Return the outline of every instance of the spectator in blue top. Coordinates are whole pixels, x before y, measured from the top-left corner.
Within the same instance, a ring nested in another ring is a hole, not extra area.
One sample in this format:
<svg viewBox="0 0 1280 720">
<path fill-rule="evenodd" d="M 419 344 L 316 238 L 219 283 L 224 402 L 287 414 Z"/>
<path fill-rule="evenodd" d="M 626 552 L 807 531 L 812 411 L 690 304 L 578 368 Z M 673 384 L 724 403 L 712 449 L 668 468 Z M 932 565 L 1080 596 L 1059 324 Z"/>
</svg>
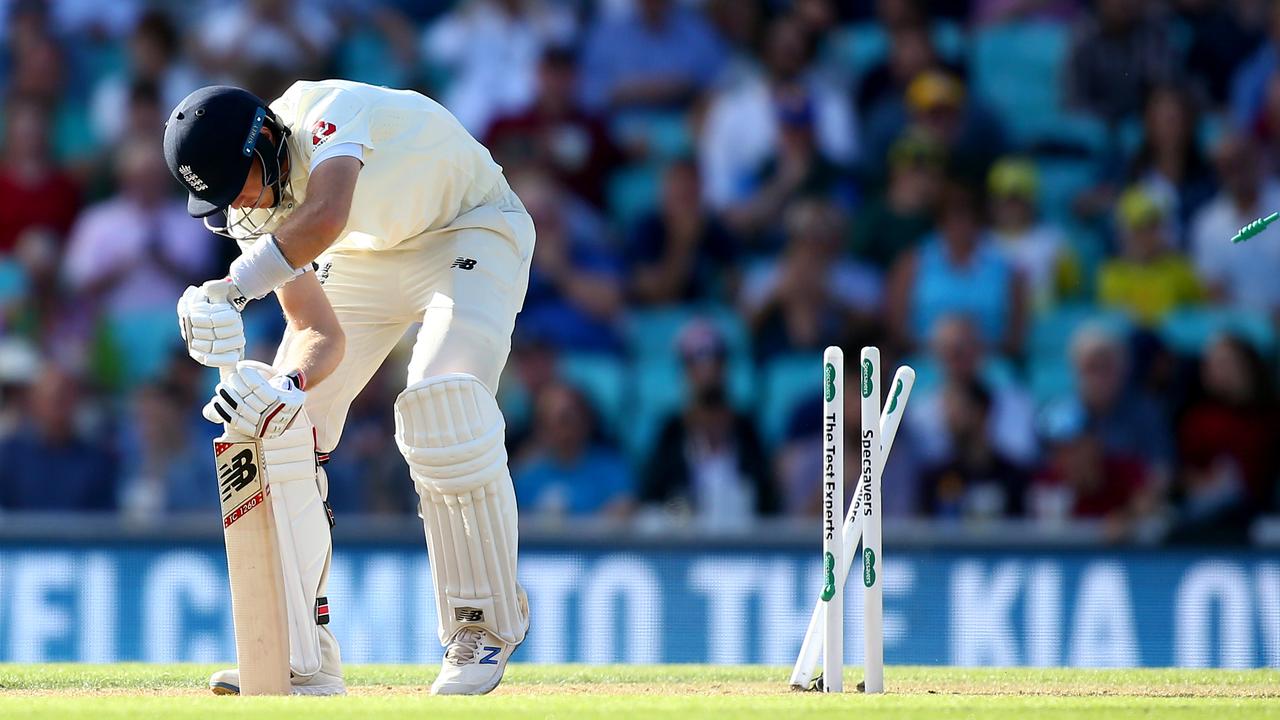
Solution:
<svg viewBox="0 0 1280 720">
<path fill-rule="evenodd" d="M 1026 295 L 1024 283 L 1015 270 L 991 241 L 983 226 L 981 209 L 971 189 L 956 184 L 946 191 L 942 203 L 937 232 L 920 247 L 903 256 L 891 272 L 887 292 L 890 327 L 904 348 L 916 348 L 942 317 L 953 314 L 965 315 L 975 324 L 986 346 L 1014 355 L 1020 351 L 1026 322 Z"/>
<path fill-rule="evenodd" d="M 719 37 L 697 12 L 667 0 L 637 0 L 635 10 L 622 17 L 602 17 L 591 30 L 587 38 L 582 66 L 582 90 L 584 101 L 594 109 L 669 109 L 683 106 L 712 82 L 726 59 L 726 51 Z"/>
<path fill-rule="evenodd" d="M 620 454 L 599 439 L 591 409 L 581 393 L 571 386 L 557 382 L 545 387 L 536 398 L 534 436 L 513 474 L 520 510 L 525 513 L 554 516 L 574 516 L 597 515 L 622 517 L 630 513 L 634 500 L 632 477 Z"/>
<path fill-rule="evenodd" d="M 784 219 L 788 241 L 776 263 L 758 264 L 744 278 L 739 299 L 740 309 L 752 331 L 756 354 L 761 361 L 783 354 L 799 352 L 820 352 L 824 347 L 842 342 L 852 331 L 877 327 L 882 288 L 881 277 L 871 269 L 841 256 L 845 219 L 837 207 L 819 200 L 802 199 L 787 208 Z"/>
<path fill-rule="evenodd" d="M 193 434 L 191 425 L 185 422 L 185 414 L 193 401 L 178 384 L 162 382 L 141 387 L 134 395 L 133 409 L 122 450 L 123 463 L 119 503 L 122 512 L 138 521 L 154 521 L 164 512 L 205 512 L 211 518 L 219 503 L 216 486 L 209 474 L 209 443 L 221 430 L 206 422 L 199 435 Z"/>
<path fill-rule="evenodd" d="M 723 299 L 729 295 L 735 279 L 736 240 L 711 212 L 700 203 L 700 185 L 698 167 L 692 160 L 684 159 L 673 163 L 664 170 L 661 191 L 661 206 L 632 229 L 626 249 L 631 272 L 630 287 L 633 300 L 643 304 L 660 304 L 687 301 Z"/>
<path fill-rule="evenodd" d="M 616 326 L 623 308 L 623 274 L 620 259 L 595 236 L 584 232 L 585 225 L 574 220 L 574 199 L 550 176 L 534 170 L 512 175 L 511 182 L 538 226 L 538 250 L 534 255 L 524 307 L 520 317 L 519 332 L 527 338 L 537 338 L 560 350 L 599 352 L 620 352 L 621 345 Z"/>
<path fill-rule="evenodd" d="M 0 442 L 0 509 L 8 511 L 109 511 L 115 508 L 117 474 L 115 461 L 100 443 L 79 433 L 74 423 L 79 407 L 77 386 L 73 378 L 64 371 L 51 367 L 46 369 L 27 394 L 24 421 L 12 435 Z"/>
<path fill-rule="evenodd" d="M 1267 97 L 1266 88 L 1271 77 L 1280 67 L 1280 4 L 1272 4 L 1269 31 L 1269 40 L 1261 45 L 1251 57 L 1238 67 L 1231 84 L 1229 115 L 1235 129 L 1242 132 L 1250 130 Z"/>
<path fill-rule="evenodd" d="M 1075 396 L 1053 404 L 1047 410 L 1046 417 L 1078 419 L 1088 432 L 1096 433 L 1107 453 L 1141 460 L 1149 477 L 1156 478 L 1155 487 L 1167 487 L 1174 458 L 1174 442 L 1169 417 L 1155 397 L 1144 392 L 1133 383 L 1129 348 L 1125 337 L 1103 326 L 1090 324 L 1077 331 L 1071 341 L 1070 353 L 1076 380 Z"/>
</svg>

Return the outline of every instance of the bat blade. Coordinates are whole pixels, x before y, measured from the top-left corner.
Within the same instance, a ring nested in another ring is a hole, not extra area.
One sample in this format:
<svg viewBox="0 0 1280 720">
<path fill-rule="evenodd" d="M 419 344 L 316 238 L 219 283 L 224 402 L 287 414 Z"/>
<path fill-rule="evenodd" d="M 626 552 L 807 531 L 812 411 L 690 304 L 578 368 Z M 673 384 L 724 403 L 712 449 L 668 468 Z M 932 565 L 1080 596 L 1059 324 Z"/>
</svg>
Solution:
<svg viewBox="0 0 1280 720">
<path fill-rule="evenodd" d="M 241 695 L 285 695 L 291 692 L 287 627 L 282 574 L 269 484 L 262 461 L 261 448 L 256 440 L 226 434 L 214 441 L 214 454 L 223 522 Z"/>
</svg>

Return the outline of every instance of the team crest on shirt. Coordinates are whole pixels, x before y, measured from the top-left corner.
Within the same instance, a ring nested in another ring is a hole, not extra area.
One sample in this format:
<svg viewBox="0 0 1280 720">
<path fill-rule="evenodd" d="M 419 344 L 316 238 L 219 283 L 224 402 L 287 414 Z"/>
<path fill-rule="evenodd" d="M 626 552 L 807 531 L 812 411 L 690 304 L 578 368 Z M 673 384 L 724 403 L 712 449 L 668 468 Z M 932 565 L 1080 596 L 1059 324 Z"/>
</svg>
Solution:
<svg viewBox="0 0 1280 720">
<path fill-rule="evenodd" d="M 311 130 L 313 147 L 319 146 L 328 140 L 337 129 L 334 124 L 321 119 L 316 121 Z"/>
</svg>

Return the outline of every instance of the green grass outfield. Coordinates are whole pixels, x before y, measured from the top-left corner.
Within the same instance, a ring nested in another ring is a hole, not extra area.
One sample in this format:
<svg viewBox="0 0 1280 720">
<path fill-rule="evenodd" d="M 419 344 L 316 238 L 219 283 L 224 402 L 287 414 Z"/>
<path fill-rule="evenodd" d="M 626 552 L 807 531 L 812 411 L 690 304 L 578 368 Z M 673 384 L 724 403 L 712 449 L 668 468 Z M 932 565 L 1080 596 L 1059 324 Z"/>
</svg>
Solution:
<svg viewBox="0 0 1280 720">
<path fill-rule="evenodd" d="M 887 667 L 885 695 L 795 693 L 786 689 L 787 669 L 777 667 L 512 665 L 502 686 L 488 697 L 434 698 L 425 692 L 435 667 L 407 666 L 353 666 L 347 672 L 351 694 L 345 697 L 246 698 L 213 696 L 203 686 L 212 665 L 0 665 L 0 718 L 161 718 L 169 720 L 192 718 L 298 718 L 332 720 L 340 718 L 499 720 L 505 718 L 755 718 L 781 720 L 843 716 L 885 718 L 1014 718 L 1036 720 L 1073 717 L 1101 718 L 1280 718 L 1280 671 L 993 669 Z M 855 687 L 861 670 L 850 667 L 845 684 Z"/>
</svg>

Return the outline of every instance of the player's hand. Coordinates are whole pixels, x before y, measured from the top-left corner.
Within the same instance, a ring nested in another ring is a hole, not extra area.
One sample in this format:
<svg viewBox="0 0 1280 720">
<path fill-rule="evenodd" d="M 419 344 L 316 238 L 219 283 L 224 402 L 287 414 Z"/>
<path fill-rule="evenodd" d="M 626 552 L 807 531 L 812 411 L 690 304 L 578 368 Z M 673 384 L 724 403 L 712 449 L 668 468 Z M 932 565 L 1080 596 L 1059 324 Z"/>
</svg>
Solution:
<svg viewBox="0 0 1280 720">
<path fill-rule="evenodd" d="M 237 433 L 262 439 L 276 438 L 287 429 L 297 415 L 305 400 L 305 393 L 299 385 L 300 381 L 289 375 L 270 375 L 271 367 L 255 361 L 242 361 L 237 364 L 235 371 L 227 375 L 217 386 L 212 398 L 203 410 L 203 416 L 211 422 L 226 424 Z"/>
<path fill-rule="evenodd" d="M 177 308 L 180 330 L 190 356 L 199 363 L 208 367 L 225 367 L 234 365 L 242 355 L 246 342 L 241 314 L 232 303 L 225 301 L 211 301 L 203 289 L 189 286 L 178 301 Z"/>
</svg>

